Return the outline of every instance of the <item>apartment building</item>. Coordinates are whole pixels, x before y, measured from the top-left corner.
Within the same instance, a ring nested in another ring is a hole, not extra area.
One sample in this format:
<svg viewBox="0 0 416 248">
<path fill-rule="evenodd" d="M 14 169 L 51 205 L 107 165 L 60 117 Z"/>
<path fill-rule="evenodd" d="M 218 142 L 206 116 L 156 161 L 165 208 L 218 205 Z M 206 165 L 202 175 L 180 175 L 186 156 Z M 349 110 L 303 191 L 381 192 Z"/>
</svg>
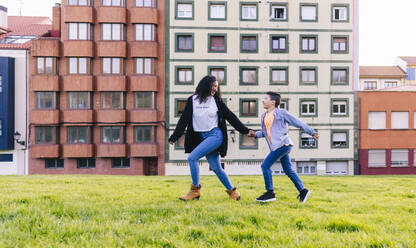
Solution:
<svg viewBox="0 0 416 248">
<path fill-rule="evenodd" d="M 360 79 L 359 90 L 373 90 L 386 89 L 398 87 L 405 85 L 407 76 L 406 72 L 402 70 L 399 66 L 360 66 Z"/>
<path fill-rule="evenodd" d="M 114 174 L 137 175 L 164 175 L 164 146 L 165 140 L 164 121 L 165 97 L 164 93 L 165 63 L 165 1 L 149 0 L 63 0 L 61 5 L 57 4 L 53 9 L 53 27 L 51 33 L 59 36 L 34 40 L 30 68 L 29 108 L 30 114 L 30 174 Z"/>
<path fill-rule="evenodd" d="M 396 65 L 400 67 L 401 69 L 407 73 L 407 77 L 406 78 L 405 83 L 409 85 L 416 85 L 416 56 L 401 56 L 396 58 Z"/>
<path fill-rule="evenodd" d="M 267 91 L 276 91 L 281 93 L 283 100 L 281 106 L 313 127 L 320 133 L 320 140 L 315 142 L 311 137 L 299 130 L 291 128 L 290 135 L 295 145 L 291 153 L 293 165 L 299 174 L 311 175 L 353 175 L 357 153 L 354 148 L 357 142 L 356 90 L 358 90 L 358 1 L 351 0 L 259 1 L 242 0 L 237 1 L 181 0 L 168 0 L 167 15 L 168 23 L 166 31 L 166 59 L 168 63 L 166 69 L 166 124 L 169 129 L 167 136 L 172 133 L 184 107 L 186 98 L 193 93 L 199 81 L 204 75 L 212 74 L 219 80 L 223 99 L 231 110 L 249 127 L 256 130 L 260 130 L 260 117 L 264 110 L 261 103 L 262 98 Z M 260 163 L 269 151 L 265 141 L 253 139 L 240 134 L 229 125 L 229 147 L 227 157 L 222 159 L 225 170 L 231 174 L 261 174 Z M 182 138 L 173 147 L 166 144 L 166 174 L 189 174 Z M 201 174 L 211 174 L 207 162 L 203 160 L 201 164 Z M 283 174 L 281 166 L 277 162 L 273 169 L 275 174 Z"/>
</svg>

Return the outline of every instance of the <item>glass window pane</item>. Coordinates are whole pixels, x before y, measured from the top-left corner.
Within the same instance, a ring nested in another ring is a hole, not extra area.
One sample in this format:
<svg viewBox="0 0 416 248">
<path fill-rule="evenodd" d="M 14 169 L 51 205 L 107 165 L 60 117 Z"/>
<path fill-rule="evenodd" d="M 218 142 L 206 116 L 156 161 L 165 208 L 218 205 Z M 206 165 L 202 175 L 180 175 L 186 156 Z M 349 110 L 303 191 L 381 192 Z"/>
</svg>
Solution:
<svg viewBox="0 0 416 248">
<path fill-rule="evenodd" d="M 53 59 L 49 57 L 45 58 L 45 72 L 48 73 L 52 73 L 53 71 Z"/>
<path fill-rule="evenodd" d="M 89 108 L 88 103 L 88 94 L 90 93 L 86 92 L 79 92 L 78 95 L 78 109 L 87 109 Z"/>
<path fill-rule="evenodd" d="M 37 60 L 37 73 L 44 73 L 44 58 L 42 57 L 38 57 Z"/>
<path fill-rule="evenodd" d="M 77 23 L 69 23 L 69 38 L 70 40 L 74 40 L 78 39 L 78 27 Z"/>
<path fill-rule="evenodd" d="M 45 127 L 45 143 L 52 143 L 53 141 L 53 137 L 52 130 L 55 128 L 49 127 Z"/>
<path fill-rule="evenodd" d="M 69 58 L 69 73 L 72 74 L 76 74 L 78 72 L 77 67 L 77 58 Z"/>
<path fill-rule="evenodd" d="M 102 92 L 101 95 L 102 104 L 102 108 L 107 109 L 111 108 L 111 100 L 112 102 L 111 96 L 112 96 L 111 92 Z"/>
<path fill-rule="evenodd" d="M 78 143 L 87 143 L 87 127 L 78 127 Z"/>
<path fill-rule="evenodd" d="M 114 109 L 121 108 L 121 93 L 117 92 L 113 92 L 112 95 L 112 106 L 110 106 Z"/>
<path fill-rule="evenodd" d="M 79 73 L 82 74 L 86 74 L 87 72 L 87 58 L 79 58 L 78 63 L 79 61 Z"/>
<path fill-rule="evenodd" d="M 151 29 L 152 24 L 144 24 L 144 40 L 148 40 L 146 41 L 152 40 L 152 27 Z"/>
<path fill-rule="evenodd" d="M 111 58 L 103 58 L 103 73 L 111 73 Z"/>
<path fill-rule="evenodd" d="M 143 72 L 143 60 L 145 59 L 141 58 L 137 58 L 136 61 L 136 73 L 141 74 L 143 74 L 144 70 Z"/>
<path fill-rule="evenodd" d="M 136 40 L 143 40 L 143 24 L 136 24 Z"/>
<path fill-rule="evenodd" d="M 120 143 L 121 141 L 121 127 L 113 127 L 112 130 L 112 142 L 115 143 Z"/>
<path fill-rule="evenodd" d="M 145 60 L 145 74 L 152 74 L 151 70 L 152 60 L 153 59 L 147 58 Z"/>
<path fill-rule="evenodd" d="M 123 24 L 112 24 L 112 40 L 121 40 L 121 29 L 122 31 L 121 25 Z"/>
<path fill-rule="evenodd" d="M 111 40 L 111 24 L 102 24 L 102 30 L 103 40 Z"/>
<path fill-rule="evenodd" d="M 73 144 L 73 143 L 77 143 L 76 127 L 68 127 L 68 143 Z"/>
<path fill-rule="evenodd" d="M 81 23 L 77 24 L 79 25 L 79 39 L 82 40 L 87 40 L 87 25 L 89 24 L 85 23 Z"/>
<path fill-rule="evenodd" d="M 42 143 L 43 143 L 44 129 L 43 127 L 36 127 L 35 131 L 36 133 L 36 142 L 37 144 Z"/>
<path fill-rule="evenodd" d="M 121 59 L 119 58 L 113 58 L 112 61 L 112 73 L 115 74 L 120 74 L 120 67 Z"/>
<path fill-rule="evenodd" d="M 110 143 L 111 141 L 111 127 L 103 127 L 102 130 L 102 142 L 105 143 Z"/>
</svg>

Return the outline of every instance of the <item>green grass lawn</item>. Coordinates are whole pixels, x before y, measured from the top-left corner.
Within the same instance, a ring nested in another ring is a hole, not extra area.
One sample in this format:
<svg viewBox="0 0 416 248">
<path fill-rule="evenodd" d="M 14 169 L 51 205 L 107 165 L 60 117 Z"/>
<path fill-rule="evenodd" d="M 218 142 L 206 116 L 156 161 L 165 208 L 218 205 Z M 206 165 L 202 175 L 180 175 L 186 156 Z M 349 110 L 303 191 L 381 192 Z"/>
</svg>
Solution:
<svg viewBox="0 0 416 248">
<path fill-rule="evenodd" d="M 287 177 L 274 177 L 278 201 L 266 204 L 255 203 L 254 199 L 264 192 L 263 178 L 259 176 L 234 176 L 230 179 L 239 188 L 243 199 L 238 202 L 230 201 L 217 177 L 209 176 L 201 177 L 202 193 L 200 201 L 185 202 L 179 201 L 178 197 L 189 189 L 190 177 L 138 177 L 106 176 L 0 176 L 0 247 L 218 247 L 416 247 L 416 176 L 352 177 L 302 177 L 306 187 L 313 191 L 307 203 L 303 205 L 297 202 L 297 191 Z"/>
</svg>

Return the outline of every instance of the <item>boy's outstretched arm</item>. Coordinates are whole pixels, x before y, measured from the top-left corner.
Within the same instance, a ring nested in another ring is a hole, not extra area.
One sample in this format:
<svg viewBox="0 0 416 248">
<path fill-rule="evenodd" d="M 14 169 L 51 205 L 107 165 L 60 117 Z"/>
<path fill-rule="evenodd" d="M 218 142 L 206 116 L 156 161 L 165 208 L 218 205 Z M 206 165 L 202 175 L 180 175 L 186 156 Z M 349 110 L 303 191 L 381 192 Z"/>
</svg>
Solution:
<svg viewBox="0 0 416 248">
<path fill-rule="evenodd" d="M 283 115 L 284 119 L 288 124 L 296 127 L 300 129 L 301 129 L 307 133 L 312 136 L 317 136 L 317 132 L 312 128 L 288 112 L 289 111 L 284 110 Z"/>
</svg>

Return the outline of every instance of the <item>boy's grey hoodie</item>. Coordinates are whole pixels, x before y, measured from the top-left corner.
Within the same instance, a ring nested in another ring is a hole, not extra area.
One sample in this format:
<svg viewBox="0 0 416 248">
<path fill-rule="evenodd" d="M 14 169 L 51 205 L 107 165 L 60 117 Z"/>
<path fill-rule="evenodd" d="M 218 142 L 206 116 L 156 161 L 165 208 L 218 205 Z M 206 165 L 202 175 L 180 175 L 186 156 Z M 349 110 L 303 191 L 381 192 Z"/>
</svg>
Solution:
<svg viewBox="0 0 416 248">
<path fill-rule="evenodd" d="M 276 108 L 273 113 L 274 115 L 274 119 L 270 131 L 272 143 L 266 138 L 268 144 L 271 151 L 273 151 L 281 147 L 286 144 L 294 145 L 288 134 L 288 124 L 296 127 L 301 129 L 307 133 L 312 136 L 315 134 L 315 130 L 309 126 L 304 123 L 300 120 L 292 115 L 285 109 Z M 256 132 L 256 138 L 267 137 L 267 132 L 265 126 L 264 122 L 264 118 L 266 113 L 263 113 L 261 117 L 261 122 L 262 130 Z"/>
</svg>

